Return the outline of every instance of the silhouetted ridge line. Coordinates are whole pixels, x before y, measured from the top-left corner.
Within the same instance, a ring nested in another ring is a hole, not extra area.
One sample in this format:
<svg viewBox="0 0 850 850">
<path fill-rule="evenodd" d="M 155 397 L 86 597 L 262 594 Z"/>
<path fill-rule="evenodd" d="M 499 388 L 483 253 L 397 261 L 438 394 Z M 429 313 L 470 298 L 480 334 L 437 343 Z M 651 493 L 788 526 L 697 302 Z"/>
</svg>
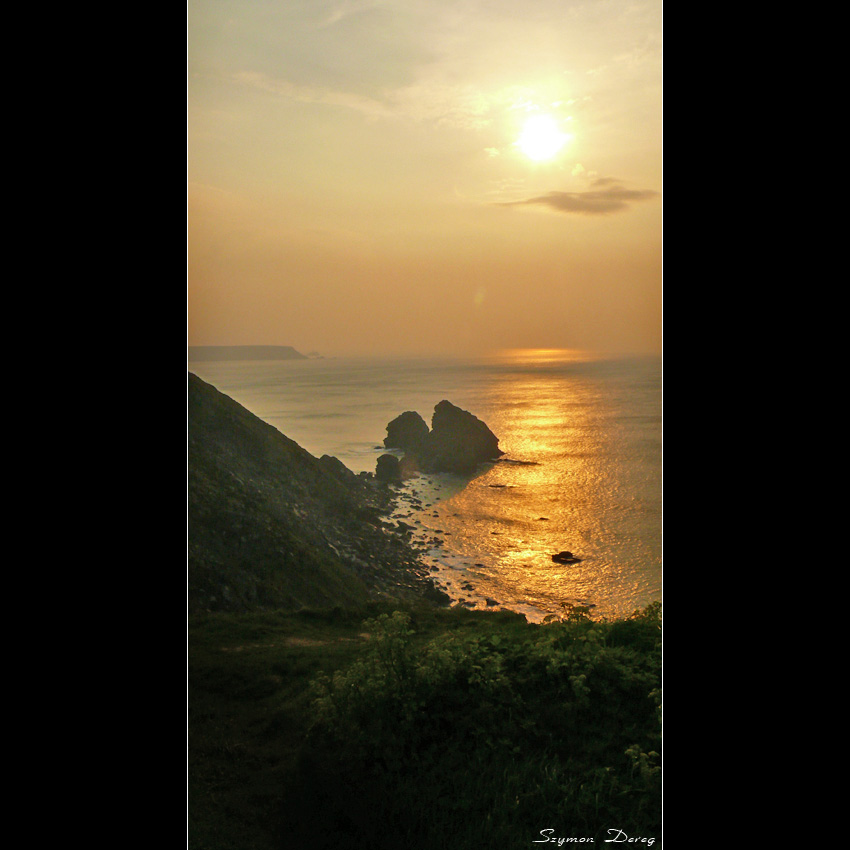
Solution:
<svg viewBox="0 0 850 850">
<path fill-rule="evenodd" d="M 205 361 L 258 360 L 299 360 L 308 358 L 290 346 L 188 346 L 188 361 Z"/>
</svg>

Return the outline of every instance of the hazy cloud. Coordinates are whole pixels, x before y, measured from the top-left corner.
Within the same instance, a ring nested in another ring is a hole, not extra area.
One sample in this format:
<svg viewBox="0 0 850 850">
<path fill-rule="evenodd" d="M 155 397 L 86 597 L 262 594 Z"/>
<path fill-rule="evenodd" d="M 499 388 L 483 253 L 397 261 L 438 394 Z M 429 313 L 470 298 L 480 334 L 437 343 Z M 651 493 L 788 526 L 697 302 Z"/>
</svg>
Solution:
<svg viewBox="0 0 850 850">
<path fill-rule="evenodd" d="M 583 192 L 567 192 L 553 191 L 541 196 L 500 204 L 506 206 L 545 205 L 559 212 L 583 214 L 606 214 L 627 209 L 630 203 L 652 199 L 659 194 L 653 190 L 633 190 L 625 188 L 612 178 L 601 178 L 594 183 L 595 189 Z"/>
<path fill-rule="evenodd" d="M 335 106 L 357 111 L 371 117 L 386 117 L 394 113 L 382 103 L 372 98 L 348 92 L 332 90 L 328 88 L 297 85 L 286 80 L 273 79 L 262 73 L 243 71 L 234 76 L 239 82 L 276 95 L 301 102 Z"/>
<path fill-rule="evenodd" d="M 382 5 L 380 0 L 342 0 L 342 2 L 333 5 L 331 9 L 327 12 L 320 22 L 319 26 L 323 27 L 332 26 L 344 19 L 358 14 L 358 13 L 372 9 Z"/>
<path fill-rule="evenodd" d="M 517 86 L 509 86 L 489 91 L 470 85 L 442 80 L 439 74 L 426 75 L 420 81 L 401 87 L 379 89 L 374 97 L 325 86 L 301 85 L 256 71 L 240 71 L 233 76 L 237 82 L 288 99 L 306 103 L 334 106 L 356 111 L 372 118 L 404 118 L 475 131 L 491 126 L 495 117 L 508 110 L 528 109 L 527 89 Z M 558 110 L 569 103 L 552 104 L 552 110 Z M 491 146 L 487 151 L 492 157 L 498 149 Z"/>
</svg>

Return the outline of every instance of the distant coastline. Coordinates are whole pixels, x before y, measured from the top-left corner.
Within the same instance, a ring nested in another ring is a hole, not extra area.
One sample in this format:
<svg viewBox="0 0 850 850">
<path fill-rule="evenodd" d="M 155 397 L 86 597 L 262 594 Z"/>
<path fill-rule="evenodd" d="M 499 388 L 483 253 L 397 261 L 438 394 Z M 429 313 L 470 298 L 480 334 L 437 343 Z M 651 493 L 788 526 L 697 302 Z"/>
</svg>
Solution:
<svg viewBox="0 0 850 850">
<path fill-rule="evenodd" d="M 294 360 L 309 359 L 306 355 L 302 354 L 290 346 L 257 346 L 246 345 L 242 346 L 188 346 L 188 361 L 227 361 L 250 360 Z"/>
</svg>

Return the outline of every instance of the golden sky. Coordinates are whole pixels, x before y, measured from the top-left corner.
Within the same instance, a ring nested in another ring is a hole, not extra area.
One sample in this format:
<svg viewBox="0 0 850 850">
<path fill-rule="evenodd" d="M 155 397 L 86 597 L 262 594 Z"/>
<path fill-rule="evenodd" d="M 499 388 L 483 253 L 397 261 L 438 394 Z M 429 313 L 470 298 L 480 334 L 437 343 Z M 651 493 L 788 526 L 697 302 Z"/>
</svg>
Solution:
<svg viewBox="0 0 850 850">
<path fill-rule="evenodd" d="M 189 345 L 279 344 L 329 355 L 356 353 L 482 353 L 505 348 L 575 348 L 614 352 L 661 351 L 662 27 L 660 0 L 240 0 L 189 0 L 187 39 L 187 320 Z"/>
</svg>

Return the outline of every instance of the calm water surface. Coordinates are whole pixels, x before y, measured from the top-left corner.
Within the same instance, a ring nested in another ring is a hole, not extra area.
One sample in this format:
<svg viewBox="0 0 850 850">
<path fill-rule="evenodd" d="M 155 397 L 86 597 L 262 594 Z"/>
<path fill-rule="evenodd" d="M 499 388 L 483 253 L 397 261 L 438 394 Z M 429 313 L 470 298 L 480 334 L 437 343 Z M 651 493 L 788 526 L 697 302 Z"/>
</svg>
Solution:
<svg viewBox="0 0 850 850">
<path fill-rule="evenodd" d="M 467 360 L 420 360 L 346 359 L 190 363 L 188 368 L 317 456 L 333 454 L 355 472 L 374 470 L 388 422 L 404 410 L 417 410 L 429 424 L 434 406 L 444 398 L 482 418 L 498 437 L 506 459 L 482 466 L 476 476 L 428 475 L 405 483 L 394 518 L 414 525 L 436 578 L 458 604 L 477 607 L 504 607 L 524 613 L 532 621 L 563 610 L 564 603 L 593 605 L 594 617 L 622 616 L 661 598 L 661 358 L 609 360 L 563 351 L 516 351 L 496 357 Z M 551 554 L 567 549 L 583 560 L 574 566 L 552 563 Z"/>
</svg>

